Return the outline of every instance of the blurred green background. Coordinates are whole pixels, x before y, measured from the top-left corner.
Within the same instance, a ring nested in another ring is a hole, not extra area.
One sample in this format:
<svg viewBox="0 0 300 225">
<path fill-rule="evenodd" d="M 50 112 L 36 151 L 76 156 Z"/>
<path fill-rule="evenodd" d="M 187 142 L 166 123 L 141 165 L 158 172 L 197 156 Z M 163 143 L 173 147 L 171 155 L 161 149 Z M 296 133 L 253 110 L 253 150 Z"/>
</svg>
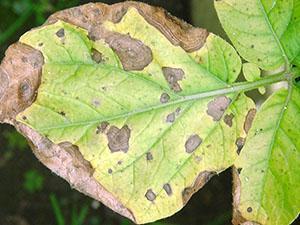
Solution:
<svg viewBox="0 0 300 225">
<path fill-rule="evenodd" d="M 128 225 L 132 223 L 113 212 L 101 204 L 72 189 L 66 182 L 52 173 L 39 162 L 31 152 L 25 140 L 11 127 L 7 125 L 0 125 L 0 225 Z M 153 224 L 154 225 L 225 225 L 230 224 L 232 208 L 231 203 L 231 174 L 229 170 L 215 177 L 193 197 L 184 209 L 172 217 Z M 43 24 L 47 17 L 56 11 L 86 3 L 91 1 L 69 0 L 0 0 L 0 58 L 2 59 L 8 46 L 17 41 L 20 36 L 29 29 Z M 225 37 L 214 10 L 212 0 L 144 0 L 143 2 L 163 7 L 176 16 L 194 25 L 206 28 L 210 31 Z M 100 2 L 111 4 L 122 1 L 112 0 L 104 0 Z"/>
</svg>

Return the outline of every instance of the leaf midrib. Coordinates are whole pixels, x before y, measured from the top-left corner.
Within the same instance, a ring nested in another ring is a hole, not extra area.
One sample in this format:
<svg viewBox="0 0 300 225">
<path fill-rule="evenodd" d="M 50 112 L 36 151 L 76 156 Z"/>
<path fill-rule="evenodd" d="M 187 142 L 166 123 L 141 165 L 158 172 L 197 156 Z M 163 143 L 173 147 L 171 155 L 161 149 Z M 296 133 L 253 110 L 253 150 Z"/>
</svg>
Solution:
<svg viewBox="0 0 300 225">
<path fill-rule="evenodd" d="M 267 166 L 266 170 L 270 171 L 269 170 L 270 160 L 273 153 L 275 141 L 276 141 L 279 129 L 284 115 L 287 109 L 288 103 L 290 102 L 293 88 L 293 86 L 290 82 L 289 84 L 288 93 L 284 103 L 282 107 L 281 111 L 276 124 L 269 148 L 268 149 L 268 153 L 266 161 L 267 161 Z M 260 196 L 260 205 L 263 205 L 263 200 L 264 192 L 266 184 L 267 174 L 263 177 L 262 184 L 262 186 Z"/>
<path fill-rule="evenodd" d="M 211 97 L 220 96 L 237 92 L 243 92 L 255 89 L 259 87 L 263 86 L 277 82 L 286 80 L 286 74 L 280 73 L 281 74 L 266 77 L 254 82 L 244 82 L 236 83 L 232 85 L 228 85 L 227 87 L 220 89 L 210 90 L 212 91 L 201 92 L 197 94 L 185 96 L 175 100 L 169 102 L 164 104 L 159 104 L 144 108 L 139 110 L 128 112 L 113 116 L 102 118 L 92 120 L 73 123 L 64 125 L 41 128 L 38 130 L 42 132 L 48 130 L 64 128 L 77 126 L 81 126 L 94 124 L 105 121 L 110 121 L 122 118 L 124 118 L 143 113 L 175 105 L 182 103 L 185 103 L 191 101 L 195 101 Z M 26 124 L 29 125 L 31 124 Z"/>
<path fill-rule="evenodd" d="M 270 21 L 265 8 L 264 7 L 261 0 L 258 0 L 259 4 L 260 7 L 263 14 L 264 19 L 271 32 L 272 36 L 274 37 L 275 41 L 281 52 L 284 59 L 286 68 L 289 68 L 290 62 L 284 49 L 282 44 L 273 27 L 273 26 Z"/>
</svg>

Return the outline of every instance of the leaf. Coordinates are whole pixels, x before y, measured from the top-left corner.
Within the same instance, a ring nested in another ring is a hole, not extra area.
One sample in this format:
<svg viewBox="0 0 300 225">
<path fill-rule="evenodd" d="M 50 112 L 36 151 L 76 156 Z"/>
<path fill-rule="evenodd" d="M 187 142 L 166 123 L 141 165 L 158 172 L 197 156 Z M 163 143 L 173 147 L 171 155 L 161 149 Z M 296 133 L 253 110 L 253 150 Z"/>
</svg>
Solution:
<svg viewBox="0 0 300 225">
<path fill-rule="evenodd" d="M 261 76 L 261 71 L 257 65 L 252 63 L 244 63 L 243 66 L 243 74 L 246 80 L 251 82 L 254 81 L 260 80 Z M 265 94 L 266 90 L 265 87 L 260 87 L 258 90 L 262 95 Z"/>
<path fill-rule="evenodd" d="M 101 195 L 105 204 L 138 223 L 147 223 L 173 214 L 184 206 L 194 192 L 201 188 L 212 176 L 231 166 L 237 156 L 236 139 L 241 140 L 247 136 L 243 125 L 246 115 L 255 107 L 252 101 L 241 93 L 242 88 L 234 89 L 228 85 L 236 80 L 241 68 L 241 62 L 238 55 L 230 45 L 210 33 L 202 50 L 195 50 L 188 53 L 166 34 L 147 22 L 135 8 L 130 8 L 119 23 L 104 22 L 97 37 L 89 38 L 93 35 L 85 30 L 65 22 L 60 21 L 31 31 L 22 36 L 21 42 L 41 51 L 44 58 L 41 81 L 35 102 L 23 112 L 17 116 L 17 120 L 48 138 L 56 145 L 78 151 L 83 157 L 85 167 L 90 164 L 93 178 L 120 202 L 114 202 L 106 197 L 107 193 L 88 193 L 93 196 Z M 85 182 L 74 184 L 80 191 L 89 188 Z"/>
<path fill-rule="evenodd" d="M 243 72 L 244 76 L 247 81 L 255 81 L 260 79 L 261 72 L 257 65 L 252 63 L 244 63 L 243 66 Z"/>
<path fill-rule="evenodd" d="M 235 216 L 237 221 L 252 221 L 260 224 L 269 225 L 288 225 L 297 217 L 300 211 L 300 199 L 299 195 L 300 187 L 300 169 L 299 165 L 300 155 L 300 106 L 299 102 L 300 96 L 300 89 L 292 85 L 289 90 L 282 89 L 273 94 L 263 105 L 256 117 L 250 130 L 243 150 L 235 163 L 237 169 L 240 174 L 235 177 L 236 188 L 235 197 L 235 205 L 237 212 Z"/>
<path fill-rule="evenodd" d="M 258 65 L 265 70 L 273 70 L 278 68 L 285 64 L 288 66 L 291 64 L 300 65 L 300 37 L 298 33 L 300 26 L 300 0 L 294 0 L 222 0 L 218 1 L 216 0 L 215 5 L 219 18 L 228 36 L 243 58 L 250 62 Z"/>
</svg>

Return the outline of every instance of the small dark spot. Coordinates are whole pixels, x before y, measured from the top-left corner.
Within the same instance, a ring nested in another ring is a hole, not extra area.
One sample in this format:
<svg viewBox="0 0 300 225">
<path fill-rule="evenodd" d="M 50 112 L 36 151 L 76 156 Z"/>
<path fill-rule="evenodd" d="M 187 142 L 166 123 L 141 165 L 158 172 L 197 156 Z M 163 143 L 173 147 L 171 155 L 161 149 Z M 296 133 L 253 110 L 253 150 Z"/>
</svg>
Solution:
<svg viewBox="0 0 300 225">
<path fill-rule="evenodd" d="M 162 70 L 165 78 L 169 85 L 172 90 L 176 92 L 180 92 L 182 90 L 178 82 L 178 81 L 182 80 L 185 74 L 183 70 L 179 68 L 163 67 Z"/>
<path fill-rule="evenodd" d="M 205 147 L 209 148 L 213 145 L 209 144 Z"/>
<path fill-rule="evenodd" d="M 259 62 L 263 61 L 259 58 L 256 60 Z"/>
<path fill-rule="evenodd" d="M 168 114 L 166 120 L 166 122 L 171 123 L 173 123 L 174 122 L 176 117 L 175 116 L 175 112 Z"/>
<path fill-rule="evenodd" d="M 208 105 L 207 114 L 212 117 L 214 121 L 219 121 L 222 117 L 225 111 L 228 107 L 231 101 L 230 99 L 225 96 L 221 96 L 217 98 L 216 98 L 208 103 Z"/>
<path fill-rule="evenodd" d="M 25 101 L 30 101 L 34 94 L 34 92 L 32 89 L 32 86 L 29 80 L 24 80 L 21 84 L 18 91 L 18 96 L 24 100 Z"/>
<path fill-rule="evenodd" d="M 172 193 L 172 189 L 169 183 L 167 183 L 163 185 L 163 189 L 164 189 L 168 196 L 171 196 L 173 192 Z"/>
<path fill-rule="evenodd" d="M 112 153 L 120 151 L 122 151 L 126 154 L 129 148 L 129 142 L 131 131 L 127 125 L 125 125 L 120 129 L 115 126 L 111 126 L 107 133 L 108 142 L 108 146 Z"/>
<path fill-rule="evenodd" d="M 23 56 L 22 59 L 21 57 L 22 62 L 27 63 L 28 61 L 28 59 L 27 58 Z"/>
<path fill-rule="evenodd" d="M 148 200 L 152 202 L 156 199 L 156 195 L 153 191 L 152 189 L 148 189 L 145 195 L 145 196 L 147 199 Z"/>
<path fill-rule="evenodd" d="M 66 113 L 63 111 L 62 111 L 58 113 L 61 114 L 59 115 L 66 116 Z"/>
<path fill-rule="evenodd" d="M 236 141 L 237 151 L 238 156 L 239 155 L 241 151 L 244 146 L 245 142 L 245 138 L 239 137 L 239 139 L 238 137 Z"/>
<path fill-rule="evenodd" d="M 153 156 L 152 153 L 148 152 L 147 151 L 146 156 L 147 161 L 149 161 L 153 160 Z"/>
<path fill-rule="evenodd" d="M 38 44 L 39 47 L 41 47 L 45 44 L 41 42 L 41 43 Z"/>
<path fill-rule="evenodd" d="M 295 82 L 297 83 L 300 82 L 300 77 L 296 77 L 298 78 L 295 78 Z"/>
<path fill-rule="evenodd" d="M 56 36 L 60 38 L 64 37 L 65 35 L 65 29 L 62 28 L 60 29 L 56 32 Z"/>
<path fill-rule="evenodd" d="M 26 116 L 22 116 L 23 121 L 24 120 L 27 120 L 27 117 Z"/>
<path fill-rule="evenodd" d="M 65 36 L 65 30 L 63 28 L 59 29 L 56 33 L 57 37 L 61 38 Z"/>
<path fill-rule="evenodd" d="M 233 73 L 236 73 L 236 71 L 237 70 L 233 69 Z"/>
<path fill-rule="evenodd" d="M 195 156 L 195 159 L 196 163 L 200 163 L 202 161 L 202 157 L 198 156 Z"/>
<path fill-rule="evenodd" d="M 92 103 L 95 107 L 99 107 L 100 105 L 100 101 L 96 99 L 95 98 L 92 102 Z"/>
<path fill-rule="evenodd" d="M 160 102 L 164 104 L 165 103 L 166 103 L 170 100 L 170 96 L 166 93 L 163 93 L 160 98 Z"/>
<path fill-rule="evenodd" d="M 242 168 L 237 168 L 238 175 L 239 174 L 240 174 L 242 170 Z"/>
<path fill-rule="evenodd" d="M 198 136 L 200 135 L 194 134 L 196 135 L 191 135 L 188 139 L 185 144 L 185 148 L 186 152 L 190 154 L 191 153 L 195 151 L 200 145 L 202 143 L 202 139 Z"/>
<path fill-rule="evenodd" d="M 93 48 L 92 50 L 92 54 L 91 55 L 93 60 L 98 64 L 104 61 L 103 58 L 103 54 L 101 53 L 97 50 Z"/>
<path fill-rule="evenodd" d="M 256 109 L 252 108 L 254 109 L 250 109 L 247 114 L 246 117 L 244 124 L 244 130 L 247 134 L 250 129 L 252 125 L 252 123 L 256 114 Z"/>
<path fill-rule="evenodd" d="M 106 129 L 109 125 L 109 123 L 105 121 L 104 122 L 100 122 L 102 123 L 98 126 L 97 127 L 96 134 L 103 133 L 104 133 Z"/>
<path fill-rule="evenodd" d="M 178 107 L 175 111 L 176 115 L 178 116 L 180 114 L 181 110 L 182 109 Z"/>
<path fill-rule="evenodd" d="M 252 211 L 252 207 L 248 207 L 247 210 L 248 213 L 251 213 Z"/>
<path fill-rule="evenodd" d="M 101 10 L 97 8 L 94 8 L 96 9 L 92 9 L 94 10 L 92 11 L 94 15 L 98 16 L 102 14 Z"/>
<path fill-rule="evenodd" d="M 111 175 L 113 171 L 110 167 L 108 170 L 109 175 L 110 173 Z"/>
<path fill-rule="evenodd" d="M 120 165 L 124 162 L 120 160 L 120 161 L 117 162 L 118 165 Z"/>
<path fill-rule="evenodd" d="M 250 47 L 253 49 L 255 46 L 252 44 Z"/>
<path fill-rule="evenodd" d="M 234 117 L 234 115 L 232 112 L 230 115 L 226 114 L 224 118 L 224 122 L 230 127 L 232 127 L 233 123 L 233 121 L 232 121 Z"/>
</svg>

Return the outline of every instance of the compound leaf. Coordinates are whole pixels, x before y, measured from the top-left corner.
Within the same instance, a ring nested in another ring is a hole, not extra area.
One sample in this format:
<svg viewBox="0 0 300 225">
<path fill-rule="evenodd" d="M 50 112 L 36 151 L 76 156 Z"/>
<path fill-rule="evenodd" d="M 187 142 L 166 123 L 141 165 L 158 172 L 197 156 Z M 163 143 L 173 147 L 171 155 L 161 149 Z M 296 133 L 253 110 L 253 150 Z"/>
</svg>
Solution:
<svg viewBox="0 0 300 225">
<path fill-rule="evenodd" d="M 227 43 L 210 33 L 202 50 L 188 53 L 179 46 L 173 45 L 167 37 L 143 18 L 135 8 L 130 8 L 119 23 L 107 22 L 103 23 L 100 37 L 96 41 L 89 36 L 87 31 L 65 22 L 60 21 L 31 31 L 22 36 L 20 41 L 42 52 L 44 60 L 41 82 L 35 102 L 28 108 L 17 116 L 17 120 L 45 136 L 56 144 L 63 145 L 67 143 L 77 146 L 84 159 L 91 164 L 94 171 L 93 176 L 104 188 L 115 196 L 133 215 L 134 221 L 138 223 L 150 222 L 173 214 L 184 206 L 193 193 L 203 186 L 212 175 L 220 172 L 232 165 L 237 156 L 236 140 L 245 138 L 244 121 L 248 114 L 255 106 L 252 101 L 243 94 L 230 88 L 229 84 L 235 81 L 241 69 L 241 60 L 233 48 Z M 232 91 L 222 94 L 224 88 Z"/>
</svg>

